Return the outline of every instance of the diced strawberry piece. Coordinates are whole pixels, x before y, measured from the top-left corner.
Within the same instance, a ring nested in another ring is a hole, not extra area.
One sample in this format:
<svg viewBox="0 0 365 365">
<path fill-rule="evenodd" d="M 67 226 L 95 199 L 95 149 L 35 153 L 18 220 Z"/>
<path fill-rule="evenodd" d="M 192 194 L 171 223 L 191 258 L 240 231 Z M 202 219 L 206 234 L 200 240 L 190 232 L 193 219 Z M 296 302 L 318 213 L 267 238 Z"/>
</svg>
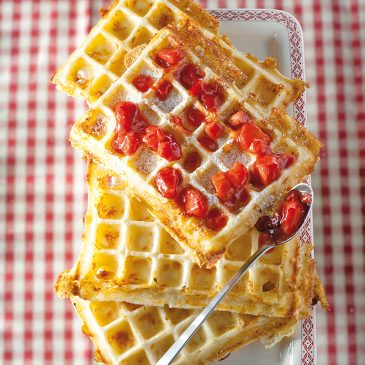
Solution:
<svg viewBox="0 0 365 365">
<path fill-rule="evenodd" d="M 132 80 L 132 84 L 137 88 L 135 89 L 139 90 L 140 92 L 144 92 L 148 91 L 153 84 L 154 83 L 154 79 L 151 76 L 142 74 L 136 77 Z"/>
<path fill-rule="evenodd" d="M 169 94 L 173 88 L 172 84 L 167 80 L 163 80 L 163 81 L 159 83 L 158 87 L 156 89 L 156 96 L 162 101 L 166 100 Z"/>
<path fill-rule="evenodd" d="M 243 187 L 235 191 L 231 199 L 228 200 L 223 202 L 226 207 L 231 211 L 235 213 L 239 212 L 240 208 L 246 206 L 250 200 L 251 197 L 249 192 L 246 186 Z"/>
<path fill-rule="evenodd" d="M 133 122 L 138 112 L 138 110 L 137 105 L 132 102 L 127 101 L 123 101 L 116 104 L 114 110 L 116 116 L 117 124 L 117 129 L 124 129 L 125 132 L 129 132 L 132 128 Z"/>
<path fill-rule="evenodd" d="M 115 136 L 112 142 L 112 148 L 116 151 L 123 154 L 130 155 L 134 154 L 137 149 L 141 143 L 139 133 L 143 132 L 147 125 L 147 124 L 143 118 L 139 113 L 138 108 L 134 103 L 126 101 L 118 103 L 115 107 L 115 113 L 117 121 L 115 132 Z"/>
<path fill-rule="evenodd" d="M 249 192 L 246 186 L 244 186 L 236 191 L 235 196 L 235 200 L 237 205 L 241 206 L 245 206 L 250 200 L 251 197 Z"/>
<path fill-rule="evenodd" d="M 165 133 L 165 138 L 163 141 L 159 142 L 157 152 L 160 156 L 171 162 L 172 161 L 176 161 L 180 159 L 181 157 L 181 148 L 179 144 L 173 136 Z"/>
<path fill-rule="evenodd" d="M 119 102 L 115 107 L 115 113 L 117 121 L 116 132 L 117 135 L 124 135 L 128 132 L 137 132 L 138 134 L 143 133 L 146 127 L 147 127 L 147 123 L 142 116 L 139 111 L 137 105 L 131 102 L 127 101 Z"/>
<path fill-rule="evenodd" d="M 266 186 L 276 180 L 280 177 L 282 171 L 279 160 L 276 156 L 272 155 L 268 155 L 266 156 L 258 157 L 254 163 L 250 172 L 251 180 L 252 184 L 259 186 Z"/>
<path fill-rule="evenodd" d="M 211 111 L 215 111 L 218 105 L 217 98 L 215 95 L 206 93 L 203 92 L 201 96 L 200 100 L 206 109 Z"/>
<path fill-rule="evenodd" d="M 288 197 L 283 204 L 281 210 L 281 228 L 284 233 L 289 236 L 296 232 L 303 222 L 305 217 L 308 210 L 308 206 L 302 202 L 300 196 L 296 195 L 292 195 L 292 197 Z"/>
<path fill-rule="evenodd" d="M 216 140 L 217 140 L 224 130 L 224 127 L 220 124 L 216 122 L 210 122 L 212 123 L 208 123 L 205 127 L 205 131 L 210 138 L 215 141 Z"/>
<path fill-rule="evenodd" d="M 183 59 L 184 55 L 182 51 L 178 49 L 172 48 L 166 48 L 161 50 L 157 53 L 157 54 L 155 59 L 156 63 L 164 68 L 168 68 L 176 65 Z"/>
<path fill-rule="evenodd" d="M 175 116 L 171 116 L 171 119 L 174 124 L 180 127 L 183 127 L 183 119 L 180 117 Z"/>
<path fill-rule="evenodd" d="M 193 64 L 190 63 L 183 67 L 178 76 L 178 79 L 181 84 L 187 89 L 191 89 L 193 85 L 196 81 L 204 78 L 205 77 L 205 73 L 197 66 Z"/>
<path fill-rule="evenodd" d="M 190 93 L 194 96 L 199 98 L 201 95 L 203 91 L 203 82 L 199 80 L 195 82 L 194 83 L 190 89 Z"/>
<path fill-rule="evenodd" d="M 170 118 L 172 122 L 173 123 L 178 127 L 183 130 L 183 132 L 189 135 L 197 128 L 187 128 L 185 125 L 184 120 L 180 117 L 175 116 L 171 116 Z M 191 127 L 189 124 L 188 127 Z"/>
<path fill-rule="evenodd" d="M 228 179 L 235 189 L 238 189 L 242 187 L 246 184 L 248 176 L 248 173 L 246 167 L 240 162 L 235 162 L 230 170 L 226 172 L 226 175 Z"/>
<path fill-rule="evenodd" d="M 145 134 L 143 138 L 143 142 L 147 144 L 150 148 L 156 151 L 157 151 L 159 143 L 165 138 L 165 134 L 163 130 L 159 127 L 155 126 L 148 126 L 146 129 Z"/>
<path fill-rule="evenodd" d="M 134 131 L 141 137 L 143 136 L 140 134 L 144 134 L 145 130 L 146 129 L 148 125 L 140 113 L 138 113 L 136 117 L 132 126 L 132 131 Z"/>
<path fill-rule="evenodd" d="M 209 212 L 205 220 L 205 225 L 210 229 L 214 231 L 218 231 L 222 229 L 227 223 L 228 219 L 226 215 L 218 209 L 214 208 L 209 211 Z"/>
<path fill-rule="evenodd" d="M 190 173 L 194 171 L 200 166 L 201 162 L 201 157 L 198 152 L 193 151 L 187 155 L 183 162 L 183 166 L 186 171 Z"/>
<path fill-rule="evenodd" d="M 204 219 L 207 215 L 208 211 L 208 203 L 206 198 L 200 191 L 192 187 L 188 187 L 183 192 L 183 204 L 184 210 L 187 215 L 196 217 L 200 219 Z"/>
<path fill-rule="evenodd" d="M 199 99 L 205 108 L 210 111 L 216 111 L 219 106 L 224 102 L 224 91 L 222 87 L 216 82 L 211 82 L 209 83 L 203 84 L 203 86 L 201 94 Z"/>
<path fill-rule="evenodd" d="M 155 182 L 157 189 L 163 197 L 171 199 L 175 198 L 177 193 L 177 189 L 181 181 L 181 175 L 180 171 L 170 167 L 165 167 L 158 172 L 155 178 Z"/>
<path fill-rule="evenodd" d="M 247 113 L 243 111 L 239 111 L 234 114 L 231 117 L 228 122 L 229 126 L 230 126 L 234 129 L 238 128 L 239 127 L 245 123 L 250 122 L 251 122 L 251 119 Z"/>
<path fill-rule="evenodd" d="M 197 127 L 201 125 L 201 123 L 205 122 L 205 114 L 194 106 L 190 106 L 186 111 L 186 113 L 187 121 L 194 126 Z"/>
<path fill-rule="evenodd" d="M 117 152 L 122 153 L 126 155 L 133 155 L 136 151 L 141 143 L 139 138 L 138 137 L 135 133 L 136 132 L 128 132 L 126 135 L 115 138 L 112 142 L 112 148 Z"/>
<path fill-rule="evenodd" d="M 233 195 L 235 192 L 235 190 L 233 186 L 228 178 L 226 173 L 224 172 L 219 172 L 214 175 L 211 178 L 213 185 L 220 200 L 224 202 L 229 200 L 232 199 Z"/>
<path fill-rule="evenodd" d="M 265 154 L 269 151 L 270 137 L 261 130 L 261 129 L 251 122 L 247 122 L 242 125 L 241 130 L 239 136 L 237 140 L 239 147 L 243 150 L 251 152 L 257 154 Z"/>
<path fill-rule="evenodd" d="M 296 160 L 296 157 L 294 155 L 288 154 L 284 154 L 280 156 L 281 164 L 283 169 L 290 167 Z"/>
<path fill-rule="evenodd" d="M 162 157 L 170 161 L 175 161 L 181 158 L 181 148 L 175 138 L 170 134 L 164 131 L 159 127 L 153 126 L 149 126 L 146 130 L 143 140 L 149 147 L 155 151 Z"/>
<path fill-rule="evenodd" d="M 267 155 L 271 153 L 271 149 L 269 144 L 266 143 L 262 140 L 258 140 L 258 139 L 253 141 L 249 149 L 247 150 L 255 154 L 260 156 Z"/>
<path fill-rule="evenodd" d="M 217 150 L 218 148 L 218 144 L 207 135 L 205 134 L 198 138 L 198 141 L 203 147 L 211 152 L 213 152 Z"/>
</svg>

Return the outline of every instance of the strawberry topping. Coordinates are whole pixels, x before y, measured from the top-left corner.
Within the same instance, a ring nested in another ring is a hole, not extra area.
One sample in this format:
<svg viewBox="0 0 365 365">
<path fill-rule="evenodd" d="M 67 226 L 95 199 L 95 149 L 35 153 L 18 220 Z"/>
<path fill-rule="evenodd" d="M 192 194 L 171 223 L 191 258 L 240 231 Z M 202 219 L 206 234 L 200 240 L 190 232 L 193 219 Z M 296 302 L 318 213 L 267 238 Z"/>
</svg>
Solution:
<svg viewBox="0 0 365 365">
<path fill-rule="evenodd" d="M 229 202 L 229 205 L 233 205 L 238 202 L 242 202 L 247 199 L 243 199 L 242 193 L 246 184 L 248 175 L 246 167 L 240 162 L 235 162 L 231 169 L 226 172 L 219 172 L 212 176 L 212 183 L 215 188 L 217 195 L 222 202 Z"/>
<path fill-rule="evenodd" d="M 183 59 L 184 55 L 182 51 L 174 48 L 164 48 L 166 49 L 161 49 L 157 54 L 155 58 L 156 63 L 160 66 L 164 68 L 168 68 L 172 67 L 176 65 Z"/>
<path fill-rule="evenodd" d="M 238 112 L 232 115 L 228 122 L 228 125 L 234 129 L 237 129 L 244 124 L 248 122 L 251 122 L 251 120 L 248 114 L 243 111 L 238 111 Z"/>
<path fill-rule="evenodd" d="M 201 162 L 201 157 L 198 152 L 193 151 L 187 155 L 183 162 L 183 166 L 186 171 L 190 173 L 194 171 L 200 166 Z"/>
<path fill-rule="evenodd" d="M 178 78 L 179 82 L 187 89 L 191 89 L 193 85 L 196 81 L 204 78 L 205 77 L 205 73 L 197 66 L 193 64 L 189 63 L 181 69 L 180 74 L 179 72 Z"/>
<path fill-rule="evenodd" d="M 250 173 L 251 183 L 256 186 L 261 187 L 266 186 L 276 180 L 281 176 L 282 170 L 281 164 L 279 158 L 274 155 L 268 155 L 266 156 L 258 157 L 251 168 Z"/>
<path fill-rule="evenodd" d="M 136 77 L 132 80 L 132 83 L 136 88 L 138 90 L 141 92 L 147 92 L 153 84 L 154 83 L 154 79 L 151 76 L 142 74 Z"/>
<path fill-rule="evenodd" d="M 226 173 L 224 172 L 219 172 L 212 176 L 212 182 L 217 194 L 220 200 L 224 202 L 230 200 L 233 196 L 235 190 L 233 186 L 228 178 Z"/>
<path fill-rule="evenodd" d="M 281 213 L 281 228 L 285 235 L 289 236 L 293 234 L 300 227 L 303 222 L 303 220 L 307 213 L 308 209 L 308 204 L 302 201 L 301 193 L 297 191 L 292 191 L 287 197 L 282 206 Z"/>
<path fill-rule="evenodd" d="M 116 152 L 131 155 L 135 153 L 141 143 L 141 138 L 147 126 L 147 123 L 139 112 L 138 107 L 134 103 L 125 101 L 117 104 L 114 109 L 117 121 L 114 138 L 112 142 L 112 147 Z"/>
<path fill-rule="evenodd" d="M 198 80 L 194 82 L 194 83 L 190 89 L 190 93 L 194 96 L 199 98 L 201 96 L 203 89 L 203 82 L 199 80 Z"/>
<path fill-rule="evenodd" d="M 198 189 L 191 187 L 187 187 L 183 192 L 182 199 L 184 211 L 187 215 L 196 217 L 200 219 L 204 219 L 207 215 L 208 211 L 208 203 L 206 198 Z"/>
<path fill-rule="evenodd" d="M 194 96 L 198 98 L 203 105 L 207 110 L 215 112 L 220 105 L 224 103 L 225 95 L 223 87 L 214 81 L 207 83 L 197 80 L 190 89 L 190 93 Z"/>
<path fill-rule="evenodd" d="M 184 121 L 183 118 L 171 115 L 170 118 L 171 122 L 173 123 L 185 133 L 185 134 L 190 135 L 196 128 L 197 127 L 193 127 L 191 124 Z"/>
<path fill-rule="evenodd" d="M 132 127 L 132 126 L 137 115 L 138 111 L 137 105 L 131 102 L 124 101 L 117 104 L 116 105 L 114 109 L 116 117 L 117 123 L 117 132 L 126 134 L 124 133 L 131 131 Z"/>
<path fill-rule="evenodd" d="M 261 155 L 270 153 L 270 137 L 266 134 L 258 127 L 254 124 L 249 121 L 243 124 L 237 141 L 239 146 L 242 150 L 250 152 L 256 154 Z"/>
<path fill-rule="evenodd" d="M 187 109 L 186 114 L 187 120 L 190 124 L 196 128 L 197 127 L 201 125 L 201 123 L 205 122 L 205 114 L 194 106 L 191 106 Z"/>
<path fill-rule="evenodd" d="M 179 170 L 169 167 L 165 167 L 158 172 L 155 178 L 155 182 L 157 189 L 163 197 L 171 199 L 175 198 L 177 194 L 177 190 L 182 180 L 181 173 Z"/>
<path fill-rule="evenodd" d="M 168 81 L 166 80 L 161 81 L 156 89 L 156 96 L 162 101 L 166 100 L 169 94 L 173 88 L 172 84 Z"/>
<path fill-rule="evenodd" d="M 199 98 L 201 102 L 206 109 L 210 111 L 216 111 L 218 107 L 222 104 L 223 104 L 225 96 L 224 95 L 224 91 L 222 87 L 218 83 L 214 82 L 209 82 L 211 83 L 203 84 L 203 85 L 201 93 Z"/>
<path fill-rule="evenodd" d="M 206 149 L 211 152 L 213 152 L 217 150 L 219 145 L 206 134 L 204 134 L 199 137 L 198 138 L 198 142 Z"/>
<path fill-rule="evenodd" d="M 248 173 L 246 168 L 243 164 L 239 162 L 235 162 L 230 170 L 226 172 L 227 177 L 235 189 L 238 189 L 242 187 L 246 184 L 248 177 Z"/>
<path fill-rule="evenodd" d="M 143 142 L 144 142 L 152 149 L 156 151 L 162 157 L 169 161 L 175 161 L 181 159 L 181 148 L 175 138 L 170 134 L 164 131 L 159 127 L 154 126 L 150 126 L 146 128 L 146 132 L 143 138 Z"/>
<path fill-rule="evenodd" d="M 205 220 L 205 225 L 210 229 L 214 231 L 218 231 L 222 229 L 227 223 L 228 219 L 226 215 L 218 209 L 214 208 L 209 211 L 207 216 Z"/>
<path fill-rule="evenodd" d="M 223 132 L 224 131 L 224 127 L 220 124 L 216 122 L 210 122 L 212 123 L 208 123 L 205 127 L 205 131 L 208 136 L 213 140 L 216 141 Z"/>
<path fill-rule="evenodd" d="M 140 139 L 136 134 L 135 132 L 128 132 L 124 135 L 118 135 L 112 142 L 112 147 L 116 152 L 125 154 L 126 155 L 133 155 L 136 151 L 141 143 Z"/>
<path fill-rule="evenodd" d="M 282 241 L 288 238 L 296 232 L 300 227 L 302 225 L 307 214 L 311 203 L 311 197 L 307 194 L 303 194 L 298 191 L 291 191 L 282 204 L 272 216 L 265 216 L 260 218 L 257 222 L 255 226 L 261 232 L 259 239 L 259 244 L 262 245 L 267 244 L 269 241 L 276 242 Z"/>
<path fill-rule="evenodd" d="M 181 157 L 181 147 L 173 136 L 167 133 L 166 132 L 165 138 L 164 140 L 160 142 L 158 146 L 157 153 L 168 161 L 170 162 L 179 160 Z"/>
<path fill-rule="evenodd" d="M 153 126 L 149 126 L 146 130 L 145 134 L 143 138 L 143 142 L 145 142 L 148 146 L 149 147 L 154 150 L 157 151 L 158 147 L 158 144 L 163 140 L 165 135 L 163 130 L 159 127 Z"/>
</svg>

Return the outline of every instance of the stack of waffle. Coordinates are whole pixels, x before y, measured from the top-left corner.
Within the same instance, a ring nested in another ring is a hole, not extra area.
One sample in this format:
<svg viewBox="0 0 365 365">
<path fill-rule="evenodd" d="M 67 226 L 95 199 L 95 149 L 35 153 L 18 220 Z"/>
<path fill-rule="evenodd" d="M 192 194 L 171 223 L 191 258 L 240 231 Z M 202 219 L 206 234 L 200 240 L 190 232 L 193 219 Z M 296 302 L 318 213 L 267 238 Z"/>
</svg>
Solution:
<svg viewBox="0 0 365 365">
<path fill-rule="evenodd" d="M 290 80 L 279 73 L 272 58 L 261 62 L 251 55 L 244 55 L 218 33 L 218 21 L 191 0 L 120 0 L 114 2 L 78 49 L 69 58 L 52 79 L 57 87 L 68 94 L 85 98 L 91 108 L 73 126 L 70 137 L 72 145 L 81 150 L 88 159 L 87 177 L 89 197 L 80 257 L 74 267 L 61 274 L 55 287 L 59 296 L 70 298 L 84 324 L 83 330 L 97 346 L 96 359 L 107 364 L 155 364 L 191 321 L 260 245 L 258 232 L 254 227 L 257 219 L 272 212 L 290 189 L 310 174 L 319 158 L 320 142 L 284 111 L 305 89 L 306 83 L 300 80 Z M 224 357 L 232 351 L 256 340 L 272 345 L 292 334 L 298 320 L 309 317 L 314 298 L 326 302 L 311 256 L 312 246 L 308 244 L 299 245 L 298 239 L 294 239 L 263 256 L 227 296 L 176 359 L 176 364 L 207 364 Z M 274 156 L 290 156 L 290 161 L 274 179 L 257 184 L 252 176 L 259 159 L 251 149 L 243 150 L 238 142 L 240 130 L 231 124 L 237 115 L 270 138 L 270 148 Z M 211 177 L 232 169 L 238 161 L 251 178 L 244 188 L 244 200 L 227 201 L 219 195 Z M 177 179 L 182 198 L 168 196 L 156 179 L 162 171 L 178 172 Z M 133 123 L 126 128 L 126 109 L 133 117 Z M 200 198 L 189 205 L 191 194 Z"/>
</svg>

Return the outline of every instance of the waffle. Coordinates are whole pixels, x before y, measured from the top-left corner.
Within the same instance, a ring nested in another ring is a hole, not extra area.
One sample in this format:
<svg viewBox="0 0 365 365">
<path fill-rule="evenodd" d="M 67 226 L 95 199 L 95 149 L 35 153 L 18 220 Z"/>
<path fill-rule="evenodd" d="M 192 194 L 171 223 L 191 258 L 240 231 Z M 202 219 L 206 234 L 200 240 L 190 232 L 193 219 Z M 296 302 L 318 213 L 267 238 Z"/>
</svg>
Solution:
<svg viewBox="0 0 365 365">
<path fill-rule="evenodd" d="M 250 105 L 242 102 L 242 95 L 232 82 L 236 79 L 245 77 L 242 73 L 219 49 L 214 42 L 207 39 L 191 21 L 183 21 L 179 27 L 169 26 L 162 29 L 118 81 L 114 82 L 107 92 L 99 98 L 80 120 L 76 122 L 71 131 L 70 139 L 73 146 L 113 169 L 128 181 L 129 192 L 147 203 L 152 212 L 175 239 L 191 249 L 198 263 L 211 267 L 221 257 L 228 243 L 238 238 L 250 229 L 261 215 L 268 214 L 285 195 L 291 187 L 309 175 L 318 159 L 320 146 L 319 141 L 297 122 L 279 109 L 274 109 L 269 117 L 264 119 L 258 111 Z M 175 117 L 184 119 L 191 110 L 197 110 L 205 115 L 205 120 L 218 120 L 227 124 L 231 115 L 238 111 L 245 111 L 257 126 L 264 130 L 271 137 L 271 147 L 274 153 L 283 153 L 296 156 L 296 161 L 289 167 L 285 169 L 279 178 L 261 190 L 254 189 L 250 184 L 247 194 L 247 204 L 233 212 L 220 202 L 215 193 L 210 177 L 216 173 L 231 168 L 234 161 L 241 161 L 249 170 L 255 161 L 253 155 L 240 150 L 235 142 L 234 131 L 227 126 L 215 145 L 208 151 L 201 145 L 206 137 L 204 129 L 206 123 L 202 123 L 195 131 L 189 134 L 182 132 L 173 121 Z M 116 123 L 114 108 L 121 100 L 132 100 L 138 105 L 140 112 L 150 125 L 159 126 L 181 146 L 181 158 L 174 162 L 167 162 L 144 144 L 131 157 L 113 151 Z M 226 225 L 218 232 L 212 230 L 201 220 L 187 216 L 176 202 L 161 196 L 154 185 L 156 174 L 163 168 L 168 166 L 179 169 L 182 173 L 182 185 L 195 187 L 205 198 L 209 209 L 208 217 L 214 210 L 219 210 L 227 219 Z M 199 67 L 205 74 L 204 82 L 221 89 L 221 104 L 214 113 L 206 111 L 198 99 L 193 97 L 172 74 L 172 70 L 163 72 L 153 59 L 159 51 L 168 46 L 178 48 L 184 52 L 184 60 L 189 60 Z M 173 88 L 165 102 L 156 97 L 154 88 L 142 94 L 133 86 L 132 81 L 141 74 L 147 74 L 156 79 L 169 79 Z M 201 160 L 200 166 L 193 171 L 189 171 L 184 162 L 193 154 L 197 154 Z"/>
<path fill-rule="evenodd" d="M 130 50 L 142 44 L 147 44 L 158 30 L 170 23 L 174 23 L 188 16 L 202 26 L 208 37 L 215 38 L 221 49 L 243 72 L 244 77 L 235 81 L 245 98 L 250 97 L 249 102 L 261 109 L 269 110 L 275 106 L 284 106 L 288 105 L 300 96 L 307 85 L 303 80 L 289 80 L 277 70 L 275 61 L 271 58 L 261 62 L 251 55 L 244 55 L 233 46 L 226 37 L 217 35 L 218 29 L 218 21 L 195 2 L 190 0 L 120 0 L 114 2 L 108 11 L 102 11 L 102 18 L 92 30 L 81 46 L 72 54 L 54 76 L 53 81 L 60 90 L 72 96 L 80 96 L 84 98 L 91 104 L 97 100 L 125 71 L 124 58 Z"/>
<path fill-rule="evenodd" d="M 225 283 L 241 266 L 257 248 L 257 231 L 254 229 L 228 246 L 226 254 L 211 270 L 200 268 L 192 261 L 191 257 L 161 226 L 148 212 L 145 206 L 127 195 L 122 180 L 114 173 L 90 161 L 88 168 L 89 201 L 85 222 L 82 251 L 78 262 L 71 271 L 65 271 L 60 277 L 56 285 L 56 291 L 62 297 L 79 296 L 85 299 L 103 301 L 127 301 L 133 303 L 158 306 L 167 305 L 180 308 L 193 308 L 205 306 L 212 297 L 222 288 Z M 313 285 L 313 262 L 310 257 L 311 245 L 305 245 L 299 250 L 297 239 L 294 239 L 260 259 L 243 279 L 227 295 L 217 309 L 233 311 L 255 315 L 308 317 L 311 308 Z"/>
<path fill-rule="evenodd" d="M 83 323 L 83 332 L 90 337 L 96 348 L 95 357 L 96 361 L 109 365 L 148 365 L 156 363 L 195 317 L 196 312 L 188 309 L 174 309 L 143 306 L 136 306 L 128 303 L 108 302 L 89 302 L 76 297 L 71 299 Z M 198 365 L 209 364 L 224 358 L 237 349 L 254 341 L 259 340 L 271 346 L 294 333 L 296 318 L 278 318 L 260 317 L 224 312 L 214 312 L 190 341 L 175 360 L 173 364 L 194 364 Z"/>
</svg>

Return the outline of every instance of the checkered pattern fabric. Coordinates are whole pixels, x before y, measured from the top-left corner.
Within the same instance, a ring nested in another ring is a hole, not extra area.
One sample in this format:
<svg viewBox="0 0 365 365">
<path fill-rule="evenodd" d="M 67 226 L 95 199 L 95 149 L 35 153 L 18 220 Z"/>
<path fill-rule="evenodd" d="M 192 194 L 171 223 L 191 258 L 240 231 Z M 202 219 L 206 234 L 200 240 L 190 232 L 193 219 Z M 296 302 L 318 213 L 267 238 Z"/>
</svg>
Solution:
<svg viewBox="0 0 365 365">
<path fill-rule="evenodd" d="M 86 338 L 80 334 L 79 325 L 68 302 L 58 300 L 53 293 L 52 286 L 57 274 L 72 264 L 79 247 L 82 228 L 82 216 L 86 206 L 86 184 L 82 183 L 84 174 L 84 163 L 66 141 L 71 124 L 85 107 L 80 101 L 76 102 L 56 91 L 49 81 L 56 68 L 87 33 L 90 26 L 96 22 L 102 0 L 0 0 L 0 363 L 5 365 L 26 364 L 91 364 L 91 348 Z M 316 195 L 314 215 L 314 232 L 319 273 L 323 279 L 332 309 L 328 314 L 318 311 L 317 322 L 318 365 L 365 364 L 365 258 L 364 254 L 365 208 L 365 2 L 360 0 L 231 0 L 205 0 L 202 5 L 211 8 L 261 7 L 282 9 L 294 14 L 303 26 L 305 39 L 307 80 L 313 86 L 307 93 L 309 127 L 326 144 L 320 165 L 312 179 Z"/>
</svg>

